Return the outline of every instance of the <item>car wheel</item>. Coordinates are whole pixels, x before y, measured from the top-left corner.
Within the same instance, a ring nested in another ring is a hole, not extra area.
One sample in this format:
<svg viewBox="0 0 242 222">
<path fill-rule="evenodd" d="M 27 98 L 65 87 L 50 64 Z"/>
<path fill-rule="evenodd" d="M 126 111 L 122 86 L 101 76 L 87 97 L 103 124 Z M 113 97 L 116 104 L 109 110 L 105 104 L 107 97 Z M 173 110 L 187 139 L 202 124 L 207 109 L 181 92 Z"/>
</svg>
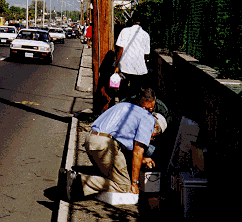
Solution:
<svg viewBox="0 0 242 222">
<path fill-rule="evenodd" d="M 10 58 L 13 62 L 15 60 L 16 56 L 13 52 L 10 51 Z"/>
<path fill-rule="evenodd" d="M 51 54 L 47 59 L 46 63 L 47 62 L 49 64 L 51 64 L 53 60 L 53 54 Z"/>
<path fill-rule="evenodd" d="M 65 40 L 63 38 L 62 40 L 62 44 L 64 44 Z"/>
</svg>

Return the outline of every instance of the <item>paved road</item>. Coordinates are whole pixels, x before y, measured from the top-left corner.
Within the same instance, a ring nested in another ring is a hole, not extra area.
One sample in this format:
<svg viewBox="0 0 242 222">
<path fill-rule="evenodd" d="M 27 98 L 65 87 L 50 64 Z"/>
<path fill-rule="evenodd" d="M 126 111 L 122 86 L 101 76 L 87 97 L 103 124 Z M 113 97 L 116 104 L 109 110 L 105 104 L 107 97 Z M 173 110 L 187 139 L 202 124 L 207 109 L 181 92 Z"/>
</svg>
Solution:
<svg viewBox="0 0 242 222">
<path fill-rule="evenodd" d="M 76 105 L 76 98 L 82 98 L 82 93 L 74 90 L 79 69 L 82 46 L 79 40 L 73 39 L 67 39 L 64 45 L 60 44 L 55 44 L 54 60 L 52 64 L 48 65 L 41 63 L 37 60 L 30 60 L 12 61 L 9 57 L 9 48 L 4 46 L 0 46 L 0 131 L 1 138 L 0 141 L 0 221 L 51 221 L 53 214 L 58 206 L 55 201 L 57 198 L 56 188 L 58 177 L 58 171 L 62 161 L 66 140 L 69 120 L 68 116 L 75 111 L 74 107 L 81 108 L 81 102 Z"/>
</svg>

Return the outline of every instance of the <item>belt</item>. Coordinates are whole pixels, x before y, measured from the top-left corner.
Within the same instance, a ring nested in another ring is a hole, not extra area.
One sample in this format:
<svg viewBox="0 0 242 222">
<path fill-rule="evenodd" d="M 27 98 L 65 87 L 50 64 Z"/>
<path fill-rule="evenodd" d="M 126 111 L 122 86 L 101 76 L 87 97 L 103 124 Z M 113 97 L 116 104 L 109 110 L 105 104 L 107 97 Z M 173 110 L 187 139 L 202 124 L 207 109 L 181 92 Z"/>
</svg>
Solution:
<svg viewBox="0 0 242 222">
<path fill-rule="evenodd" d="M 90 134 L 94 134 L 95 135 L 107 137 L 112 139 L 113 137 L 109 134 L 100 132 L 92 131 L 91 130 Z"/>
</svg>

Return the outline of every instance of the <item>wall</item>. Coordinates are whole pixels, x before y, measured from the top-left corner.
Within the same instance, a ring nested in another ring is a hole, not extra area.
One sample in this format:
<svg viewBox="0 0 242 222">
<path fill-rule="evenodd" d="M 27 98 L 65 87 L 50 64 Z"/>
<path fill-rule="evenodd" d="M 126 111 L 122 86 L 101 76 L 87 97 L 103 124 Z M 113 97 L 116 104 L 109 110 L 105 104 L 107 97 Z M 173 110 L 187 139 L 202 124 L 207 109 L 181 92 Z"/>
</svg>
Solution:
<svg viewBox="0 0 242 222">
<path fill-rule="evenodd" d="M 240 105 L 242 101 L 241 96 L 223 84 L 224 80 L 219 80 L 219 73 L 207 66 L 199 63 L 197 59 L 183 53 L 177 52 L 173 52 L 172 58 L 159 52 L 161 51 L 156 50 L 157 62 L 156 76 L 158 93 L 163 99 L 167 105 L 171 110 L 173 121 L 174 133 L 177 129 L 177 125 L 182 116 L 184 116 L 198 123 L 200 128 L 197 142 L 195 145 L 201 156 L 201 150 L 207 151 L 203 157 L 203 161 L 196 164 L 203 166 L 206 175 L 211 193 L 208 197 L 208 205 L 211 204 L 212 214 L 220 213 L 222 215 L 238 214 L 236 210 L 238 207 L 235 202 L 239 188 L 237 179 L 239 175 L 240 161 L 240 157 L 239 153 L 242 143 L 241 127 L 242 121 Z"/>
</svg>

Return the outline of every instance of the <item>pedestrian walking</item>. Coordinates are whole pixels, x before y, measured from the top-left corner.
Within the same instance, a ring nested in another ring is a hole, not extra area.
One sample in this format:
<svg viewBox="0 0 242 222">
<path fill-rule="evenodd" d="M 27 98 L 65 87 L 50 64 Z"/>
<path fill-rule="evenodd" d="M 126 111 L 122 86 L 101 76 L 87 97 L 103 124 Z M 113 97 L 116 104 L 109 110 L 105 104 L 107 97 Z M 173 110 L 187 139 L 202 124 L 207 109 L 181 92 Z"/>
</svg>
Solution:
<svg viewBox="0 0 242 222">
<path fill-rule="evenodd" d="M 119 91 L 119 99 L 121 99 L 134 94 L 139 90 L 139 88 L 147 82 L 147 74 L 148 72 L 145 59 L 145 56 L 150 53 L 150 37 L 148 33 L 142 29 L 141 25 L 141 16 L 135 12 L 132 18 L 133 25 L 131 27 L 127 27 L 122 30 L 119 35 L 116 44 L 118 47 L 117 58 L 114 64 L 115 69 L 115 73 L 121 72 L 125 79 L 122 80 Z"/>
<path fill-rule="evenodd" d="M 86 36 L 85 36 L 87 39 L 87 44 L 89 49 L 91 47 L 92 35 L 92 23 L 90 23 L 90 27 L 89 25 L 86 32 Z"/>
</svg>

